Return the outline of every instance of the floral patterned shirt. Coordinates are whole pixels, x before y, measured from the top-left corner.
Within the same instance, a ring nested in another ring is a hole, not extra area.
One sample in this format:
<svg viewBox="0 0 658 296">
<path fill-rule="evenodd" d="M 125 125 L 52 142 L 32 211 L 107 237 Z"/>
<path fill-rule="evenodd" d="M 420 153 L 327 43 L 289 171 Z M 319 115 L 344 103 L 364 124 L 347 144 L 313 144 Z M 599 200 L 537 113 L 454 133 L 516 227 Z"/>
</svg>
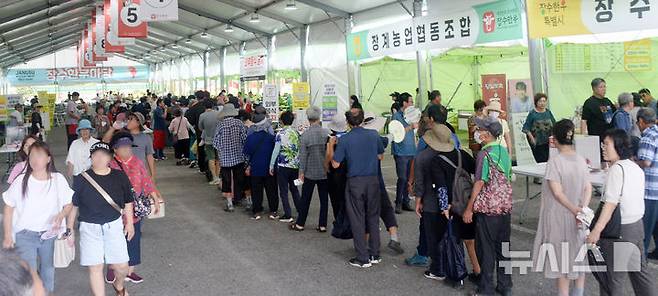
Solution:
<svg viewBox="0 0 658 296">
<path fill-rule="evenodd" d="M 280 150 L 276 160 L 277 165 L 283 167 L 298 169 L 299 167 L 299 148 L 300 136 L 298 132 L 291 127 L 287 127 L 277 133 L 275 140 L 275 144 L 280 146 Z"/>
<path fill-rule="evenodd" d="M 135 196 L 143 195 L 148 196 L 156 190 L 155 186 L 142 161 L 137 157 L 133 155 L 127 161 L 119 160 L 115 157 L 110 163 L 110 168 L 124 171 L 131 183 Z M 140 220 L 135 215 L 133 218 L 135 223 Z"/>
</svg>

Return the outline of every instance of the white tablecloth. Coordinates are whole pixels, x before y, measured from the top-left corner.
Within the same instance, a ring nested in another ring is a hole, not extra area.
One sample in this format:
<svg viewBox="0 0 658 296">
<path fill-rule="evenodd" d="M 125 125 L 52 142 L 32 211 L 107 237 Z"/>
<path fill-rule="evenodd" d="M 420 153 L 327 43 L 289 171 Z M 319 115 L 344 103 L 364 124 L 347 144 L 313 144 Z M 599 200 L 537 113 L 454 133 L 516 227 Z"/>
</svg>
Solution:
<svg viewBox="0 0 658 296">
<path fill-rule="evenodd" d="M 543 178 L 545 175 L 546 167 L 546 163 L 541 163 L 537 164 L 516 166 L 512 167 L 512 172 L 518 175 L 521 175 L 531 177 Z M 601 170 L 600 171 L 590 172 L 590 181 L 593 186 L 603 186 L 605 180 L 606 172 Z"/>
</svg>

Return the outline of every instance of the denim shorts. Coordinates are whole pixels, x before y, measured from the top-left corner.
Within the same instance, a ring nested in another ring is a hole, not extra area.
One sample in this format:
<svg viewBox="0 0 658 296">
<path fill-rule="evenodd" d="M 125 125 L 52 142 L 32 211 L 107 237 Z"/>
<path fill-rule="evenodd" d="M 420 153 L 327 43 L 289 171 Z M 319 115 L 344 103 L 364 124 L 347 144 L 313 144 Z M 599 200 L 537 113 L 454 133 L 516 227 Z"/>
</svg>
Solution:
<svg viewBox="0 0 658 296">
<path fill-rule="evenodd" d="M 104 224 L 99 224 L 80 222 L 80 264 L 83 266 L 90 266 L 102 264 L 114 264 L 127 263 L 129 259 L 126 240 L 123 230 L 123 222 L 121 218 Z"/>
</svg>

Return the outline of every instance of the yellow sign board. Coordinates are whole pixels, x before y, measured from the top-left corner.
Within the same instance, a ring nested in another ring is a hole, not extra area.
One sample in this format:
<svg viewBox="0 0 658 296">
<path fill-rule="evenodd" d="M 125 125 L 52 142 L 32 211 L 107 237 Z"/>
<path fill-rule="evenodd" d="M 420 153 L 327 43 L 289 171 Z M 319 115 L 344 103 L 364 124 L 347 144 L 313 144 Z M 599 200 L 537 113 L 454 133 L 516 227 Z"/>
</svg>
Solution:
<svg viewBox="0 0 658 296">
<path fill-rule="evenodd" d="M 300 82 L 296 83 L 293 83 L 292 88 L 292 92 L 293 110 L 307 109 L 310 105 L 310 85 L 306 82 Z"/>
<path fill-rule="evenodd" d="M 4 96 L 0 95 L 0 122 L 4 122 L 8 120 L 8 112 L 7 108 L 8 100 L 6 96 Z"/>
</svg>

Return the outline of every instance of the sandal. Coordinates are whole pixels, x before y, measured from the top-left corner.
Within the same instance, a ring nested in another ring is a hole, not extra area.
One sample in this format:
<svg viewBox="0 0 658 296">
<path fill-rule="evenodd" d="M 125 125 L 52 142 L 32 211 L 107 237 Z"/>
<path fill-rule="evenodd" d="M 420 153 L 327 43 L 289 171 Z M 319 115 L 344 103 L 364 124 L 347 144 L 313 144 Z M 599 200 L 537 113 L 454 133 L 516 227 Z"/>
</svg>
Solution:
<svg viewBox="0 0 658 296">
<path fill-rule="evenodd" d="M 325 233 L 327 232 L 327 228 L 325 227 L 318 227 L 317 226 L 316 231 L 320 233 Z"/>
<path fill-rule="evenodd" d="M 297 231 L 299 232 L 304 231 L 304 227 L 302 227 L 296 224 L 291 224 L 289 227 L 289 229 L 293 231 Z"/>
</svg>

